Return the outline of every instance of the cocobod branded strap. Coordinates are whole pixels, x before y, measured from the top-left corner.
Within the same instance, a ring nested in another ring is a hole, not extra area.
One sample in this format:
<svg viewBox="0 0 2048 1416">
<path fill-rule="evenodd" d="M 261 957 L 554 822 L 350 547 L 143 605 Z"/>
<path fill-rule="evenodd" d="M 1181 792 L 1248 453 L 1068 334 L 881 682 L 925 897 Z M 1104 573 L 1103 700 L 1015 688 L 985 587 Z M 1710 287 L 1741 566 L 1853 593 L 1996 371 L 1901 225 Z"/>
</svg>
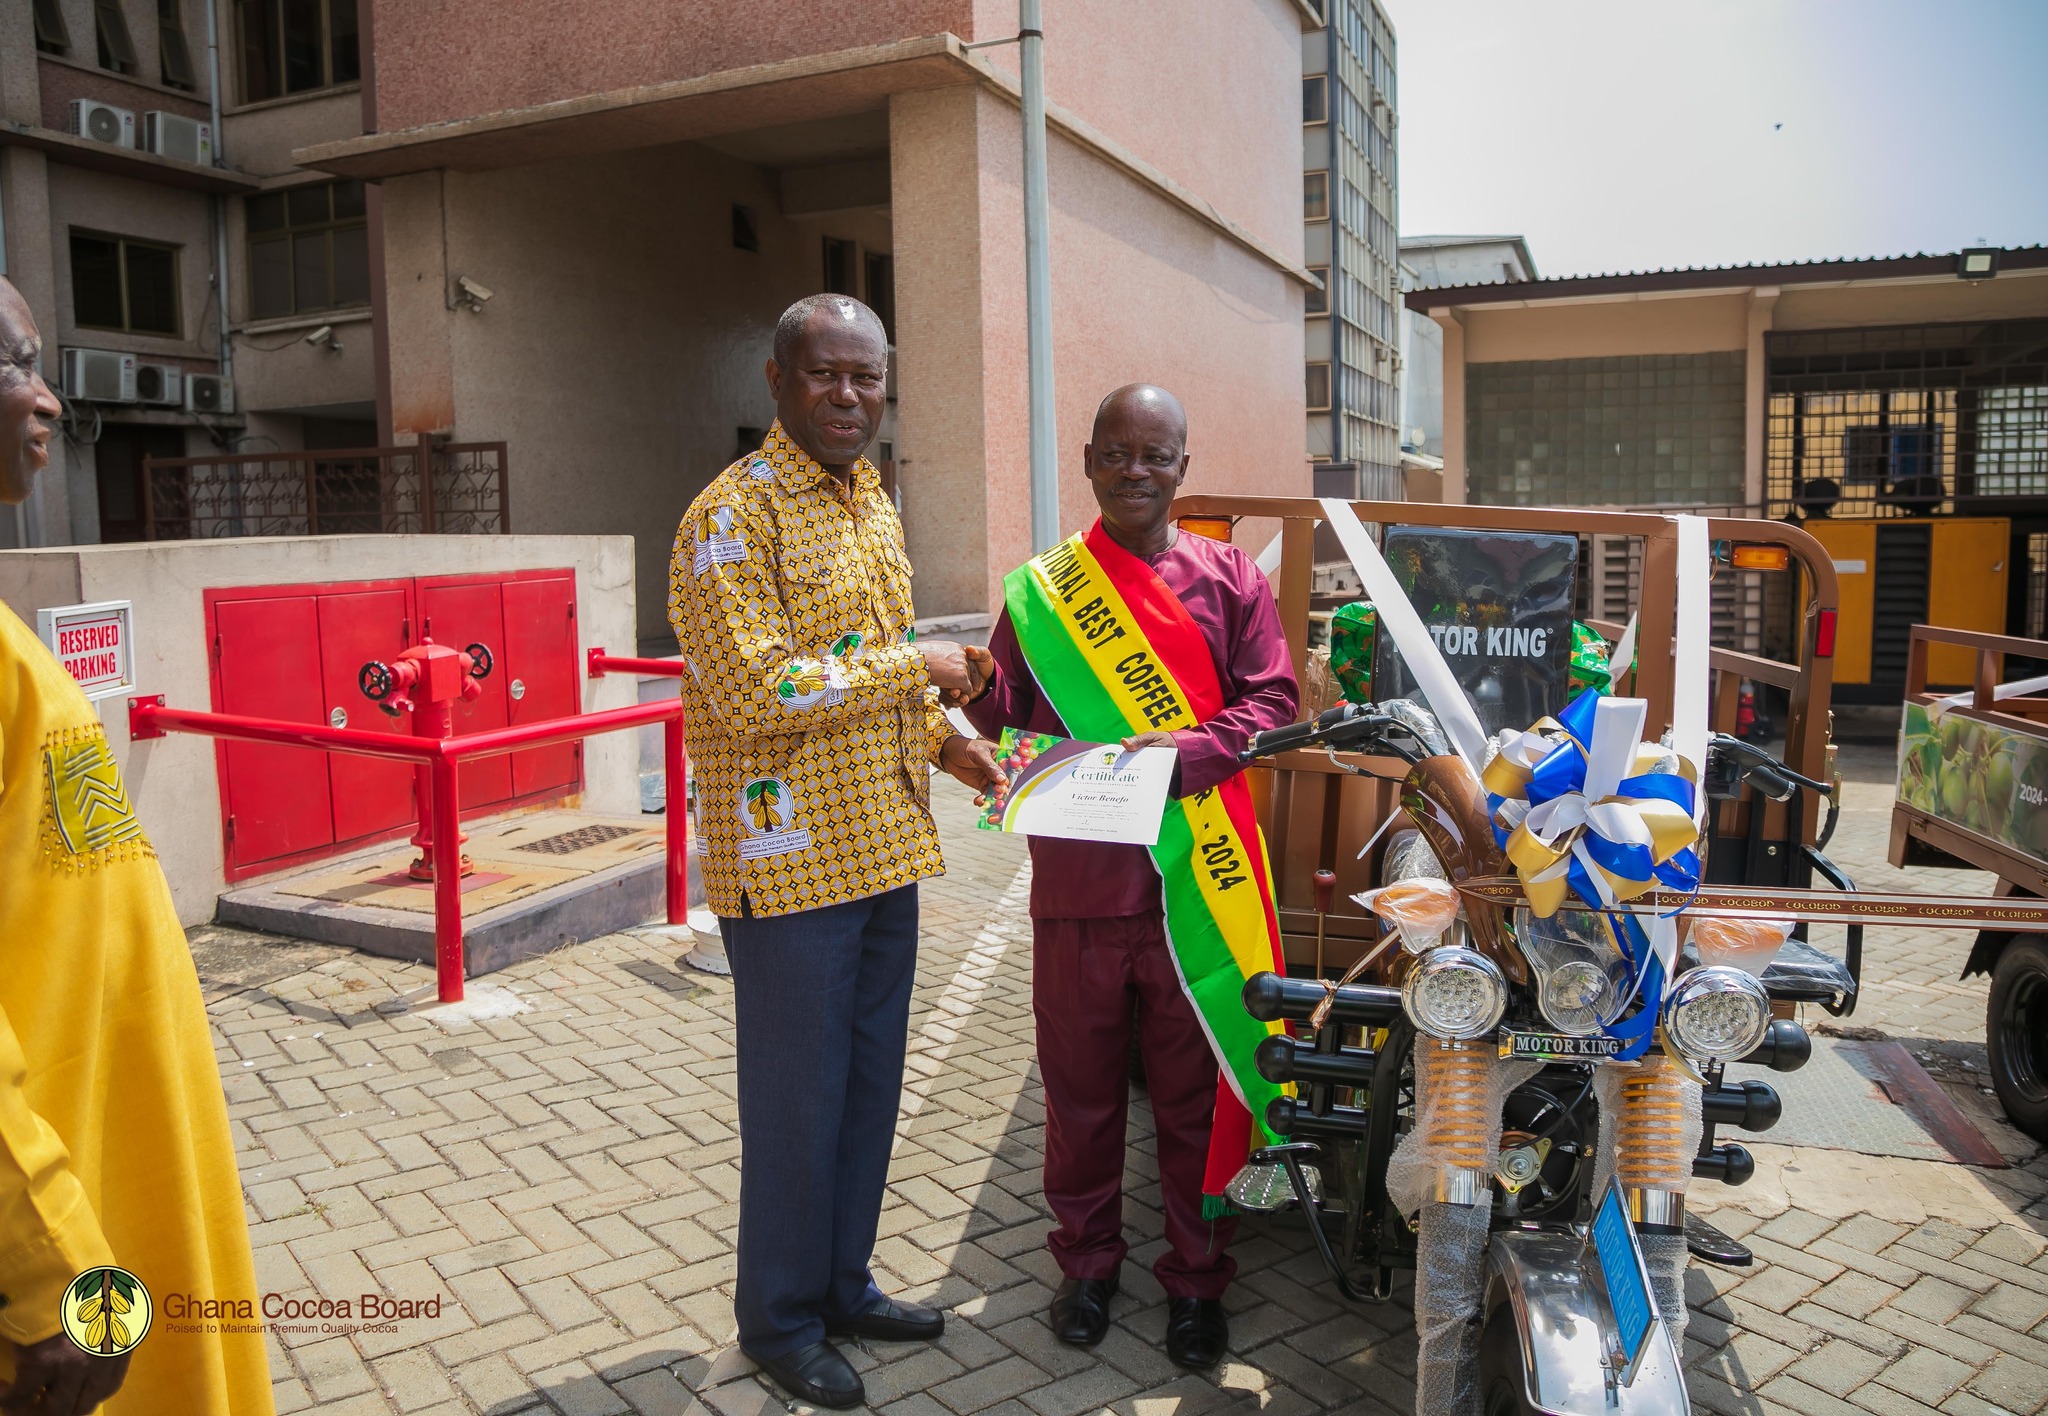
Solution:
<svg viewBox="0 0 2048 1416">
<path fill-rule="evenodd" d="M 1365 594 L 1377 610 L 1379 623 L 1391 637 L 1455 749 L 1476 774 L 1486 765 L 1486 735 L 1469 701 L 1400 584 L 1350 505 L 1339 498 L 1320 498 L 1324 514 L 1361 579 Z"/>
</svg>

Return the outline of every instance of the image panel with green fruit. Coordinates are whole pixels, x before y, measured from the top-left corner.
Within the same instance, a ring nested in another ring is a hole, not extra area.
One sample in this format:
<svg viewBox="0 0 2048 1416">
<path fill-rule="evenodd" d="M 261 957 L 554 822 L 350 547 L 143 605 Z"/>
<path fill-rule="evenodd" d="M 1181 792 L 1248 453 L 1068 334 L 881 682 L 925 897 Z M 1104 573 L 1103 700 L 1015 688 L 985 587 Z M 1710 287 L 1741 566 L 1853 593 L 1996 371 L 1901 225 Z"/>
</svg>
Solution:
<svg viewBox="0 0 2048 1416">
<path fill-rule="evenodd" d="M 2048 738 L 1947 714 L 1935 718 L 1924 705 L 1908 704 L 1904 706 L 1898 765 L 1897 796 L 1906 804 L 1991 841 L 2036 857 L 2048 858 L 2048 811 L 2043 811 L 2044 793 L 2048 793 Z"/>
</svg>

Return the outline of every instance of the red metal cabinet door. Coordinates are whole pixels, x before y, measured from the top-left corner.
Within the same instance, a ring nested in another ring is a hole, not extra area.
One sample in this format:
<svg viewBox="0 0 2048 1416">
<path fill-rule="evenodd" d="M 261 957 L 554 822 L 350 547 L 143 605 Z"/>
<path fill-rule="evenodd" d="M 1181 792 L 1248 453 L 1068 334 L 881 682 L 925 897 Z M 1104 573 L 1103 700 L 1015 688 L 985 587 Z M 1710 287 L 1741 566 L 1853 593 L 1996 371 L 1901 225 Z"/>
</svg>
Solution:
<svg viewBox="0 0 2048 1416">
<path fill-rule="evenodd" d="M 307 723 L 324 723 L 318 621 L 314 597 L 302 596 L 219 602 L 214 608 L 217 641 L 216 698 L 221 712 Z M 334 835 L 326 754 L 291 746 L 230 742 L 223 745 L 222 767 L 230 824 L 229 867 L 236 868 L 333 845 Z"/>
<path fill-rule="evenodd" d="M 417 601 L 422 621 L 421 633 L 436 644 L 461 649 L 476 641 L 488 646 L 495 660 L 492 673 L 482 681 L 480 697 L 470 702 L 457 702 L 454 709 L 454 732 L 458 736 L 508 725 L 508 697 L 500 584 L 493 582 L 438 583 L 426 580 L 418 584 Z M 510 769 L 506 755 L 467 760 L 460 764 L 461 808 L 470 811 L 509 800 L 513 794 Z"/>
<path fill-rule="evenodd" d="M 318 595 L 317 604 L 321 651 L 322 720 L 331 722 L 334 709 L 343 710 L 348 728 L 409 734 L 409 718 L 389 715 L 361 693 L 357 674 L 369 660 L 393 661 L 407 646 L 410 596 L 404 587 L 377 590 Z M 340 844 L 387 832 L 417 819 L 413 796 L 413 767 L 359 756 L 328 753 L 327 764 L 331 787 L 334 840 Z"/>
<path fill-rule="evenodd" d="M 512 695 L 509 720 L 514 724 L 527 724 L 574 715 L 580 711 L 576 658 L 573 576 L 509 580 L 502 586 L 508 692 Z M 576 744 L 564 744 L 512 753 L 511 762 L 513 792 L 519 798 L 549 791 L 564 794 L 578 790 L 580 762 Z"/>
</svg>

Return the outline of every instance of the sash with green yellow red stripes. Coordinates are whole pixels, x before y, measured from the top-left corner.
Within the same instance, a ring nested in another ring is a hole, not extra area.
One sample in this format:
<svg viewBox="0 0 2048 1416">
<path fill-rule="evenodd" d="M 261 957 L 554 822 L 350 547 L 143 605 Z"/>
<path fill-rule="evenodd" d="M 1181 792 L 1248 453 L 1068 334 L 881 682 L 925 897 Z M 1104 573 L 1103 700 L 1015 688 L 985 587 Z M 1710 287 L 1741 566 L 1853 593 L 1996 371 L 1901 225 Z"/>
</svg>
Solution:
<svg viewBox="0 0 2048 1416">
<path fill-rule="evenodd" d="M 1193 728 L 1223 710 L 1224 696 L 1209 645 L 1180 600 L 1147 564 L 1111 540 L 1099 522 L 1014 570 L 1005 580 L 1006 608 L 1022 651 L 1042 693 L 1077 740 L 1113 742 L 1131 734 Z M 1259 1145 L 1277 1140 L 1264 1123 L 1268 1101 L 1292 1089 L 1261 1078 L 1253 1062 L 1258 1042 L 1283 1026 L 1251 1019 L 1240 1000 L 1245 981 L 1260 970 L 1283 970 L 1269 866 L 1247 785 L 1241 775 L 1193 796 L 1169 802 L 1152 857 L 1162 879 L 1165 924 L 1176 968 L 1220 1064 L 1218 1099 L 1203 1188 L 1207 1212 L 1220 1213 L 1222 1187 L 1242 1166 L 1257 1134 Z"/>
</svg>

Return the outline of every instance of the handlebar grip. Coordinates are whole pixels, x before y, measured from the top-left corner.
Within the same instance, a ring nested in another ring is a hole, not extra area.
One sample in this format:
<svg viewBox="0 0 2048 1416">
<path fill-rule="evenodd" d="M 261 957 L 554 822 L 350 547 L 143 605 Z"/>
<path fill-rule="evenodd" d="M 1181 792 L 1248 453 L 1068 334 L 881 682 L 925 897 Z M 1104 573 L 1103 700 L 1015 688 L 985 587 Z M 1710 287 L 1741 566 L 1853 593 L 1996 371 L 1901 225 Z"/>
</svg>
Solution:
<svg viewBox="0 0 2048 1416">
<path fill-rule="evenodd" d="M 1347 702 L 1327 710 L 1314 719 L 1269 730 L 1254 736 L 1238 757 L 1242 763 L 1313 743 L 1326 733 L 1359 715 L 1362 710 L 1358 705 Z"/>
</svg>

